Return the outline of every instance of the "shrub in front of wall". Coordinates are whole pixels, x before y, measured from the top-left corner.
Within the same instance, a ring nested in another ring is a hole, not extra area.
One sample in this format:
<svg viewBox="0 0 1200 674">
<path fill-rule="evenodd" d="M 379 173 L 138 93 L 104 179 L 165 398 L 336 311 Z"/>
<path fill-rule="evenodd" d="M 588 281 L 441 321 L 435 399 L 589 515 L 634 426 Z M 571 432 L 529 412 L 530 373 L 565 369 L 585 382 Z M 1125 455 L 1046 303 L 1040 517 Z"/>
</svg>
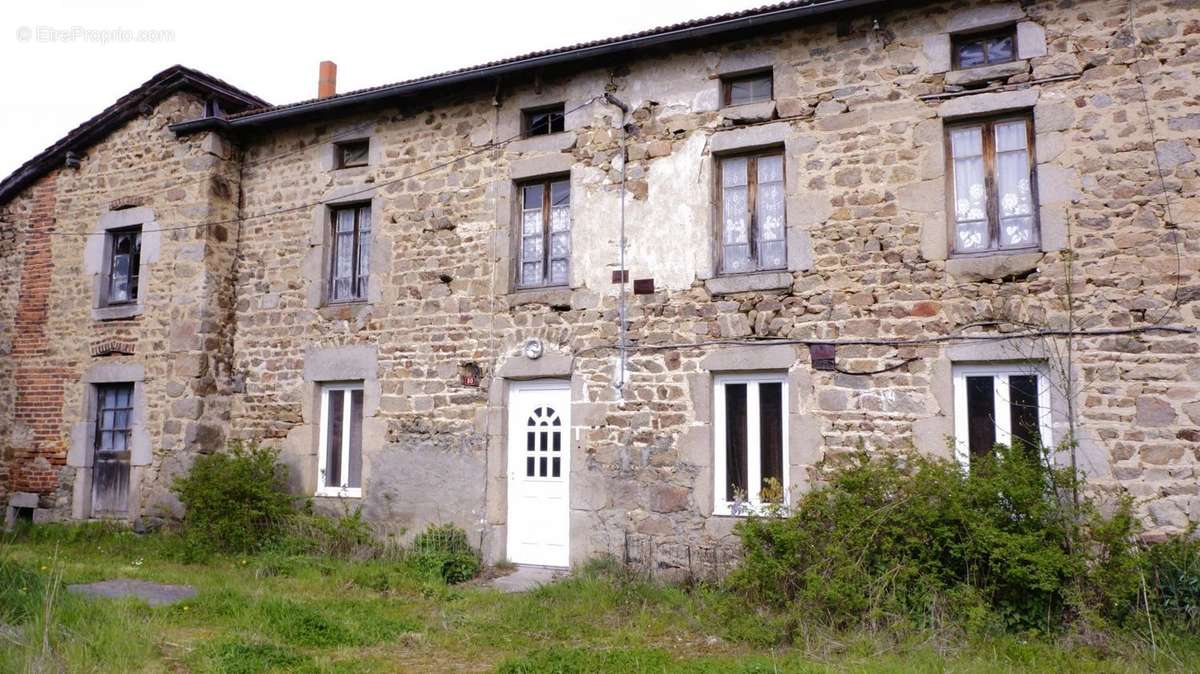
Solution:
<svg viewBox="0 0 1200 674">
<path fill-rule="evenodd" d="M 1135 522 L 1124 503 L 1115 516 L 1101 517 L 1087 500 L 1075 507 L 1071 496 L 1081 487 L 1071 472 L 1047 467 L 1021 448 L 998 447 L 995 456 L 980 459 L 967 472 L 951 461 L 906 454 L 869 458 L 863 452 L 830 472 L 828 486 L 803 495 L 783 516 L 751 516 L 735 527 L 744 548 L 744 561 L 729 579 L 733 587 L 756 601 L 782 607 L 801 607 L 809 616 L 839 627 L 880 625 L 899 620 L 936 627 L 945 622 L 981 629 L 1052 631 L 1085 608 L 1106 616 L 1127 603 L 1137 577 L 1132 545 Z"/>
<path fill-rule="evenodd" d="M 312 512 L 309 507 L 305 512 L 297 513 L 288 519 L 285 534 L 274 547 L 281 552 L 324 556 L 342 559 L 371 559 L 382 555 L 385 547 L 376 537 L 369 524 L 362 515 L 361 508 L 349 509 L 339 517 Z"/>
<path fill-rule="evenodd" d="M 1200 634 L 1200 539 L 1195 538 L 1194 530 L 1182 535 L 1175 536 L 1163 542 L 1149 545 L 1140 558 L 1146 582 L 1145 594 L 1146 603 L 1157 616 L 1163 626 L 1181 633 Z"/>
<path fill-rule="evenodd" d="M 278 450 L 254 444 L 235 443 L 228 451 L 198 457 L 187 475 L 177 479 L 172 487 L 186 509 L 182 532 L 189 545 L 220 552 L 251 552 L 261 549 L 279 537 L 287 520 L 294 512 L 292 497 L 288 494 L 286 468 L 278 463 Z"/>
<path fill-rule="evenodd" d="M 479 555 L 471 546 L 466 532 L 453 524 L 430 525 L 425 531 L 415 535 L 407 561 L 424 574 L 439 578 L 450 585 L 467 581 L 477 576 L 481 565 Z"/>
</svg>

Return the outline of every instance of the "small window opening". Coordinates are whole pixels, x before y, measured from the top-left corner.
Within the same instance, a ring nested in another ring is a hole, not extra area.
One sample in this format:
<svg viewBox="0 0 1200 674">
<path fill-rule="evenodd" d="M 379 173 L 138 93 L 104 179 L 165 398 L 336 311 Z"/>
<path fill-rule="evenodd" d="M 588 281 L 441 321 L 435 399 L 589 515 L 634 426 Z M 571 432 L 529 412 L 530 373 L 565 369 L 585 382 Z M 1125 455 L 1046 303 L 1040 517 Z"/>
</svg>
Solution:
<svg viewBox="0 0 1200 674">
<path fill-rule="evenodd" d="M 955 69 L 963 69 L 1009 62 L 1017 59 L 1015 26 L 1010 26 L 1003 29 L 953 36 L 952 41 L 952 51 Z"/>
<path fill-rule="evenodd" d="M 564 104 L 560 103 L 550 106 L 531 109 L 523 111 L 523 134 L 527 137 L 552 134 L 561 132 L 565 130 L 565 119 Z"/>
<path fill-rule="evenodd" d="M 773 100 L 773 77 L 771 71 L 761 71 L 753 73 L 723 78 L 722 83 L 722 100 L 724 106 L 732 106 Z"/>
<path fill-rule="evenodd" d="M 336 144 L 337 160 L 338 168 L 349 168 L 365 166 L 368 164 L 369 146 L 369 140 L 358 140 L 341 143 Z"/>
<path fill-rule="evenodd" d="M 141 225 L 134 227 L 108 231 L 109 254 L 107 274 L 106 305 L 113 305 L 133 303 L 137 302 L 140 268 Z"/>
</svg>

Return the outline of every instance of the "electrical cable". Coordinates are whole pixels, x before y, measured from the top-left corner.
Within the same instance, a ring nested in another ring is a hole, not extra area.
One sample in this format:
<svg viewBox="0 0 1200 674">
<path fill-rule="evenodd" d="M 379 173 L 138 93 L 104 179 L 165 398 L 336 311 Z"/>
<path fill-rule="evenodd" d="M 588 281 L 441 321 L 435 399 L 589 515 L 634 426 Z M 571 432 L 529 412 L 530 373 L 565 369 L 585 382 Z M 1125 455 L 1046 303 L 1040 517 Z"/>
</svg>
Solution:
<svg viewBox="0 0 1200 674">
<path fill-rule="evenodd" d="M 1096 337 L 1129 335 L 1147 332 L 1166 332 L 1176 334 L 1200 334 L 1200 329 L 1174 326 L 1149 325 L 1140 327 L 1067 331 L 1063 329 L 1053 329 L 986 335 L 975 335 L 957 334 L 905 339 L 803 339 L 765 337 L 748 339 L 742 338 L 722 340 L 704 340 L 693 342 L 650 344 L 635 344 L 626 348 L 648 351 L 687 349 L 711 346 L 757 346 L 782 344 L 807 346 L 817 344 L 825 344 L 837 346 L 876 346 L 893 347 L 916 346 L 952 342 L 983 342 L 1006 341 L 1044 337 L 1066 336 L 1069 332 L 1075 335 Z M 617 348 L 613 345 L 597 345 L 577 351 L 574 355 L 579 356 L 593 351 Z"/>
<path fill-rule="evenodd" d="M 1135 20 L 1135 0 L 1128 0 L 1127 22 L 1130 33 L 1130 38 L 1136 40 L 1137 50 L 1131 68 L 1134 71 L 1147 121 L 1147 126 L 1151 137 L 1154 160 L 1161 189 L 1166 228 L 1172 230 L 1176 262 L 1175 286 L 1173 300 L 1154 323 L 1161 323 L 1173 311 L 1181 307 L 1182 271 L 1182 255 L 1179 229 L 1174 223 L 1170 200 L 1165 179 L 1165 174 L 1158 152 L 1158 138 L 1140 65 L 1140 61 L 1143 54 L 1143 40 L 1137 35 Z"/>
</svg>

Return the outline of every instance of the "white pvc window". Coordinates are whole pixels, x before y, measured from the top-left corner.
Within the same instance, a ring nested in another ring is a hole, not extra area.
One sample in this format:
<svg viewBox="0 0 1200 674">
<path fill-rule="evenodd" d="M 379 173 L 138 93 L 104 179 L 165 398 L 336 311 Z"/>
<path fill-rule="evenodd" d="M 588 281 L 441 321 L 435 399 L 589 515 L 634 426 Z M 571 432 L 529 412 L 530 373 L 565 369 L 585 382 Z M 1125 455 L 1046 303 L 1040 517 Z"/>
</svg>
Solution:
<svg viewBox="0 0 1200 674">
<path fill-rule="evenodd" d="M 788 468 L 788 433 L 787 426 L 788 392 L 786 373 L 717 375 L 714 380 L 714 513 L 720 515 L 736 515 L 759 511 L 765 504 L 786 501 L 789 483 Z M 768 500 L 763 488 L 772 481 L 777 482 L 782 491 Z"/>
<path fill-rule="evenodd" d="M 317 495 L 355 497 L 361 496 L 362 454 L 363 387 L 360 382 L 323 385 L 321 393 L 320 434 L 318 457 L 318 480 Z"/>
<path fill-rule="evenodd" d="M 1051 416 L 1050 383 L 1044 365 L 1036 363 L 1001 363 L 997 364 L 963 364 L 953 366 L 955 425 L 955 458 L 963 466 L 968 468 L 973 458 L 991 452 L 997 444 L 1011 446 L 1015 441 L 1035 451 L 1044 452 L 1053 445 Z"/>
</svg>

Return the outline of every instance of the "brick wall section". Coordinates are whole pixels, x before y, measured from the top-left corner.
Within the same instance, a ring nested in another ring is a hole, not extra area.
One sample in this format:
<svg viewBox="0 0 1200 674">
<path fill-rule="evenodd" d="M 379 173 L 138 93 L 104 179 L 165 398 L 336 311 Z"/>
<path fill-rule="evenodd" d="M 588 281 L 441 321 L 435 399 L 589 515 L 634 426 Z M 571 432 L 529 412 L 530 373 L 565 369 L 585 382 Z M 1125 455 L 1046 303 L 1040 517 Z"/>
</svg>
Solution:
<svg viewBox="0 0 1200 674">
<path fill-rule="evenodd" d="M 194 118 L 203 113 L 203 101 L 189 92 L 179 92 L 157 102 L 153 108 L 87 150 L 80 168 L 58 170 L 52 180 L 26 190 L 0 209 L 0 490 L 36 488 L 44 494 L 41 505 L 69 517 L 76 470 L 64 462 L 74 426 L 80 421 L 88 390 L 82 380 L 91 367 L 110 363 L 139 364 L 144 367 L 146 395 L 145 419 L 152 449 L 150 464 L 136 467 L 141 481 L 130 501 L 140 517 L 157 517 L 177 510 L 177 502 L 168 489 L 175 474 L 186 470 L 194 453 L 222 447 L 228 385 L 228 338 L 233 323 L 224 319 L 234 286 L 220 275 L 229 273 L 236 237 L 220 228 L 187 228 L 199 222 L 228 219 L 236 215 L 237 157 L 227 145 L 203 147 L 203 137 L 178 138 L 166 128 L 173 122 Z M 94 280 L 86 271 L 86 243 L 113 204 L 131 200 L 152 210 L 158 226 L 163 228 L 160 261 L 141 267 L 148 280 L 144 313 L 132 319 L 93 320 Z M 92 348 L 112 341 L 126 345 L 119 353 Z M 65 236 L 48 237 L 41 230 L 52 225 Z M 9 233 L 23 233 L 10 243 Z M 24 232 L 40 233 L 26 240 Z"/>
<path fill-rule="evenodd" d="M 15 400 L 13 415 L 18 439 L 11 450 L 15 467 L 10 482 L 12 490 L 51 493 L 57 486 L 57 472 L 66 461 L 66 446 L 63 434 L 63 386 L 75 376 L 71 368 L 46 365 L 51 352 L 51 341 L 46 329 L 54 264 L 52 232 L 56 229 L 57 174 L 51 174 L 35 186 L 25 241 L 14 334 L 12 341 L 12 356 L 18 363 L 14 376 Z"/>
</svg>

